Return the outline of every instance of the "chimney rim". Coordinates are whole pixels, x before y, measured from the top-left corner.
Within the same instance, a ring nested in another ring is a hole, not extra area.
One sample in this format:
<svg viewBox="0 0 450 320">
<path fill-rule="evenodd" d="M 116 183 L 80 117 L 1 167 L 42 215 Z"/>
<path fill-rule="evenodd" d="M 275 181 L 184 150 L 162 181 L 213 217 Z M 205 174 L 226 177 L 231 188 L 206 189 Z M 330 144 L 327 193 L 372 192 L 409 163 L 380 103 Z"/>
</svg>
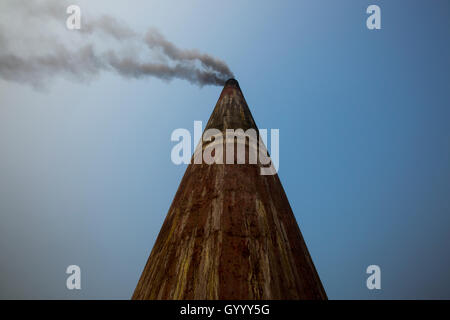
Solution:
<svg viewBox="0 0 450 320">
<path fill-rule="evenodd" d="M 229 79 L 225 82 L 225 86 L 235 86 L 239 88 L 239 84 L 237 80 L 235 78 L 231 78 Z"/>
</svg>

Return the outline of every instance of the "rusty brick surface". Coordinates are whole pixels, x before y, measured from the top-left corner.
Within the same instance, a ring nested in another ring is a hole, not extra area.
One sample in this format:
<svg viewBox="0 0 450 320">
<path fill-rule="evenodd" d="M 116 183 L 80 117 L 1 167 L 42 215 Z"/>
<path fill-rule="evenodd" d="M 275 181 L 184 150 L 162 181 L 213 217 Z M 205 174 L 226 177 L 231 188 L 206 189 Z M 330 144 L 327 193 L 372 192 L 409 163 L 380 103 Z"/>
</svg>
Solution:
<svg viewBox="0 0 450 320">
<path fill-rule="evenodd" d="M 186 171 L 134 292 L 132 299 L 327 299 L 326 295 L 280 181 L 277 175 L 260 175 L 259 164 L 190 164 Z M 243 95 L 236 80 L 228 80 L 224 88 L 206 127 L 220 130 L 257 128 Z"/>
</svg>

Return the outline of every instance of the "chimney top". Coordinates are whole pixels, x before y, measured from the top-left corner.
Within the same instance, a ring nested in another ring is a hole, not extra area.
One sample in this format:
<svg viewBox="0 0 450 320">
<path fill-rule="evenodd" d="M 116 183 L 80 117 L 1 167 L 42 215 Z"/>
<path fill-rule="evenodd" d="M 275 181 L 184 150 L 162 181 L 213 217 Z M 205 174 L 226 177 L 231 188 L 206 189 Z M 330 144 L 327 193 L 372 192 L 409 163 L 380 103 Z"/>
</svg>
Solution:
<svg viewBox="0 0 450 320">
<path fill-rule="evenodd" d="M 239 84 L 237 80 L 233 78 L 228 79 L 225 83 L 225 86 L 233 86 L 239 88 Z"/>
</svg>

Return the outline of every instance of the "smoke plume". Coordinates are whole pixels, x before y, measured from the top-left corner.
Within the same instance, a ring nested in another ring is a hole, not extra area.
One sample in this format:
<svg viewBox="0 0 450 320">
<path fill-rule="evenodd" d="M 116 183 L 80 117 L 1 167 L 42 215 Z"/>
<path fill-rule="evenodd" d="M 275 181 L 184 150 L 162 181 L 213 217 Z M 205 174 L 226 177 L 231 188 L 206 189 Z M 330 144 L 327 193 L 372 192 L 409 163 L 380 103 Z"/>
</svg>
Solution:
<svg viewBox="0 0 450 320">
<path fill-rule="evenodd" d="M 80 81 L 89 81 L 102 72 L 115 72 L 126 78 L 156 77 L 163 80 L 182 79 L 200 86 L 209 85 L 223 85 L 225 81 L 234 76 L 224 61 L 194 49 L 190 50 L 181 49 L 167 39 L 157 30 L 153 28 L 142 34 L 134 31 L 124 23 L 111 16 L 87 17 L 82 7 L 81 30 L 68 30 L 65 26 L 67 16 L 66 9 L 70 3 L 59 0 L 1 0 L 0 8 L 0 78 L 9 81 L 28 84 L 38 88 L 43 87 L 54 77 L 62 76 Z"/>
</svg>

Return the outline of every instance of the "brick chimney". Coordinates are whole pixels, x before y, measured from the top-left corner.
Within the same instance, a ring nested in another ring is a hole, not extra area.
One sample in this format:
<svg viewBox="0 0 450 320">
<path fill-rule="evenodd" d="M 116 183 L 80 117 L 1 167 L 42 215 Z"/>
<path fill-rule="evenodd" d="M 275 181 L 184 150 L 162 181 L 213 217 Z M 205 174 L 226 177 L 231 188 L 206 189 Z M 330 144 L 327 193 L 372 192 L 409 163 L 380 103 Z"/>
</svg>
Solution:
<svg viewBox="0 0 450 320">
<path fill-rule="evenodd" d="M 278 176 L 278 175 L 260 175 L 260 164 L 189 164 L 131 299 L 327 299 L 326 295 Z M 225 129 L 258 129 L 237 81 L 231 78 L 226 83 L 205 129 L 214 128 L 221 130 L 225 136 Z"/>
</svg>

